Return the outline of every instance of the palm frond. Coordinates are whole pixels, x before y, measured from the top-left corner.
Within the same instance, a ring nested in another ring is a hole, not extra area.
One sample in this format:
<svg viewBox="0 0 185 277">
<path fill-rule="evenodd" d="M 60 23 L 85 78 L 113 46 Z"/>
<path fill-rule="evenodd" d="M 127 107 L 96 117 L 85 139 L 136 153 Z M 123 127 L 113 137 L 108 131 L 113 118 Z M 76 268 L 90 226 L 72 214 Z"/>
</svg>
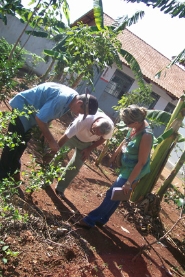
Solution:
<svg viewBox="0 0 185 277">
<path fill-rule="evenodd" d="M 141 71 L 141 69 L 138 62 L 137 61 L 132 54 L 131 54 L 125 50 L 124 49 L 120 49 L 119 52 L 125 59 L 128 63 L 130 65 L 131 69 L 132 70 L 134 74 L 136 79 L 140 85 L 144 85 L 143 75 Z"/>
<path fill-rule="evenodd" d="M 185 55 L 185 49 L 182 49 L 184 50 L 179 53 L 181 54 L 179 54 L 173 58 L 173 60 L 167 65 L 159 71 L 156 73 L 155 78 L 159 79 L 161 76 L 162 72 L 166 69 L 170 69 L 172 65 L 176 64 L 177 63 L 184 65 Z"/>
<path fill-rule="evenodd" d="M 173 17 L 179 16 L 177 17 L 182 18 L 184 18 L 185 16 L 185 2 L 182 3 L 181 1 L 169 0 L 127 0 L 127 2 L 135 3 L 135 2 L 139 3 L 141 2 L 147 5 L 147 6 L 151 6 L 154 8 L 158 8 L 165 13 L 169 14 Z"/>
<path fill-rule="evenodd" d="M 129 18 L 127 15 L 125 16 L 120 17 L 115 20 L 115 21 L 112 25 L 114 28 L 115 26 L 114 32 L 121 31 L 119 30 L 123 30 L 128 26 L 130 26 L 138 22 L 138 20 L 143 18 L 144 14 L 145 14 L 144 11 L 137 11 L 134 15 Z"/>
<path fill-rule="evenodd" d="M 169 65 L 168 64 L 166 68 L 170 68 L 172 65 L 180 62 L 185 59 L 185 49 L 183 49 L 178 55 L 174 57 L 170 64 Z"/>
</svg>

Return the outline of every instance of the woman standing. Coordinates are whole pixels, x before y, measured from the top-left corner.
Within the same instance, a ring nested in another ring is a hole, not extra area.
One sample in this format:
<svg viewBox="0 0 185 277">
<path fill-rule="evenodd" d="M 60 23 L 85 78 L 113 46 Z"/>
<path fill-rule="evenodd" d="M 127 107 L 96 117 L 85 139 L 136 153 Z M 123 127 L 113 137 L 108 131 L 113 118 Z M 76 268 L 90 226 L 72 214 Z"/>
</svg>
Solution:
<svg viewBox="0 0 185 277">
<path fill-rule="evenodd" d="M 95 225 L 102 226 L 106 223 L 117 208 L 120 202 L 111 200 L 112 189 L 116 187 L 122 188 L 124 194 L 128 194 L 133 187 L 135 182 L 137 181 L 145 175 L 150 172 L 150 156 L 153 140 L 153 134 L 151 129 L 149 125 L 145 119 L 147 112 L 144 107 L 140 107 L 136 105 L 131 105 L 126 108 L 120 111 L 120 118 L 125 124 L 129 129 L 127 135 L 125 139 L 119 146 L 114 153 L 110 159 L 110 164 L 112 163 L 120 152 L 121 150 L 121 162 L 120 173 L 117 179 L 113 184 L 107 191 L 104 199 L 100 206 L 92 211 L 78 223 L 76 225 L 89 229 Z"/>
</svg>

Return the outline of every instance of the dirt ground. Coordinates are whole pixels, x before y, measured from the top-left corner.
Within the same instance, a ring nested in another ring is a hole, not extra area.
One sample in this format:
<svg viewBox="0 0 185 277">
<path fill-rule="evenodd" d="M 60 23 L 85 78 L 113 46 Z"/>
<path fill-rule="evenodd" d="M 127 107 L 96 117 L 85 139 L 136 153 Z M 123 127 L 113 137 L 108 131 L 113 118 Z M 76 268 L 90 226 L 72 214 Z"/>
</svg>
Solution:
<svg viewBox="0 0 185 277">
<path fill-rule="evenodd" d="M 30 215 L 30 220 L 24 224 L 17 222 L 9 222 L 9 226 L 4 226 L 4 233 L 0 236 L 12 250 L 20 252 L 17 257 L 8 257 L 8 264 L 3 264 L 0 257 L 0 276 L 13 277 L 17 276 L 24 277 L 65 277 L 89 277 L 93 276 L 104 277 L 148 277 L 185 276 L 185 247 L 182 243 L 185 237 L 185 221 L 180 221 L 170 234 L 159 243 L 153 244 L 151 248 L 140 252 L 141 248 L 149 243 L 153 242 L 170 229 L 180 216 L 179 211 L 172 202 L 162 202 L 159 217 L 153 217 L 149 215 L 143 215 L 137 205 L 131 202 L 122 202 L 107 224 L 102 228 L 95 227 L 89 230 L 78 227 L 74 223 L 100 204 L 106 191 L 116 178 L 114 170 L 106 167 L 106 160 L 98 167 L 93 164 L 97 156 L 93 153 L 84 165 L 77 176 L 65 192 L 66 200 L 60 200 L 54 192 L 56 181 L 50 186 L 33 192 L 30 196 L 24 191 L 30 180 L 24 177 L 24 184 L 20 185 L 19 195 L 12 200 L 17 207 Z M 68 125 L 71 118 L 67 115 L 60 121 L 53 121 L 51 132 L 58 138 Z M 22 157 L 22 171 L 29 171 L 31 144 Z M 165 169 L 157 186 L 168 176 L 169 172 Z M 182 188 L 180 179 L 176 178 L 173 183 Z M 67 161 L 72 153 L 68 153 Z M 142 220 L 147 219 L 147 223 Z"/>
</svg>

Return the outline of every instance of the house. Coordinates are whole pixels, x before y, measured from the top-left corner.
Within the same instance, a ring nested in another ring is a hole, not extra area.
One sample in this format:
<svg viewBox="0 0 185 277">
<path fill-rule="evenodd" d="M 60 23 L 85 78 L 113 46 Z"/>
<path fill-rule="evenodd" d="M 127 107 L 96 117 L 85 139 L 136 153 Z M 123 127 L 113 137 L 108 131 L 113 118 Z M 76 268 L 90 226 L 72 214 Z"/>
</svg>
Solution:
<svg viewBox="0 0 185 277">
<path fill-rule="evenodd" d="M 170 112 L 172 112 L 184 90 L 185 90 L 185 71 L 177 65 L 173 65 L 170 69 L 166 69 L 159 79 L 155 78 L 156 73 L 167 66 L 170 62 L 170 60 L 164 56 L 137 36 L 127 29 L 125 29 L 119 37 L 122 44 L 122 48 L 130 53 L 135 57 L 141 68 L 142 74 L 143 72 L 145 82 L 151 84 L 152 88 L 152 96 L 154 100 L 149 108 L 163 110 Z M 113 63 L 112 67 L 107 68 L 97 76 L 95 76 L 94 84 L 95 90 L 93 93 L 98 99 L 101 108 L 110 116 L 114 118 L 116 114 L 112 107 L 116 104 L 123 94 L 138 87 L 133 74 L 127 62 L 122 58 L 123 65 L 122 70 L 118 69 Z M 91 10 L 72 24 L 75 25 L 79 20 L 89 25 L 94 25 L 93 11 Z M 104 13 L 104 25 L 110 25 L 114 20 Z M 82 84 L 78 89 L 80 93 L 84 89 Z"/>
</svg>

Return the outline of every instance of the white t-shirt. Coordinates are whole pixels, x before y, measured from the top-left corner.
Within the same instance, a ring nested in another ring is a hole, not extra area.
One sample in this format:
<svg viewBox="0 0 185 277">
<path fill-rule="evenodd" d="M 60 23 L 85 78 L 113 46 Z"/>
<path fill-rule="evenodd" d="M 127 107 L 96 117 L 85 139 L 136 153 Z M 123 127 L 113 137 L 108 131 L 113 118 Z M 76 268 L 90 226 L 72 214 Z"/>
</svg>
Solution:
<svg viewBox="0 0 185 277">
<path fill-rule="evenodd" d="M 65 132 L 65 133 L 69 139 L 75 136 L 81 141 L 84 142 L 89 142 L 96 141 L 100 139 L 100 136 L 98 136 L 91 133 L 90 130 L 93 123 L 96 119 L 101 118 L 105 118 L 110 122 L 112 126 L 112 130 L 106 135 L 101 136 L 102 137 L 105 139 L 110 139 L 112 136 L 114 128 L 114 124 L 113 122 L 105 113 L 101 112 L 98 111 L 95 115 L 88 115 L 83 121 L 83 116 L 85 115 L 80 114 L 69 126 Z"/>
</svg>

